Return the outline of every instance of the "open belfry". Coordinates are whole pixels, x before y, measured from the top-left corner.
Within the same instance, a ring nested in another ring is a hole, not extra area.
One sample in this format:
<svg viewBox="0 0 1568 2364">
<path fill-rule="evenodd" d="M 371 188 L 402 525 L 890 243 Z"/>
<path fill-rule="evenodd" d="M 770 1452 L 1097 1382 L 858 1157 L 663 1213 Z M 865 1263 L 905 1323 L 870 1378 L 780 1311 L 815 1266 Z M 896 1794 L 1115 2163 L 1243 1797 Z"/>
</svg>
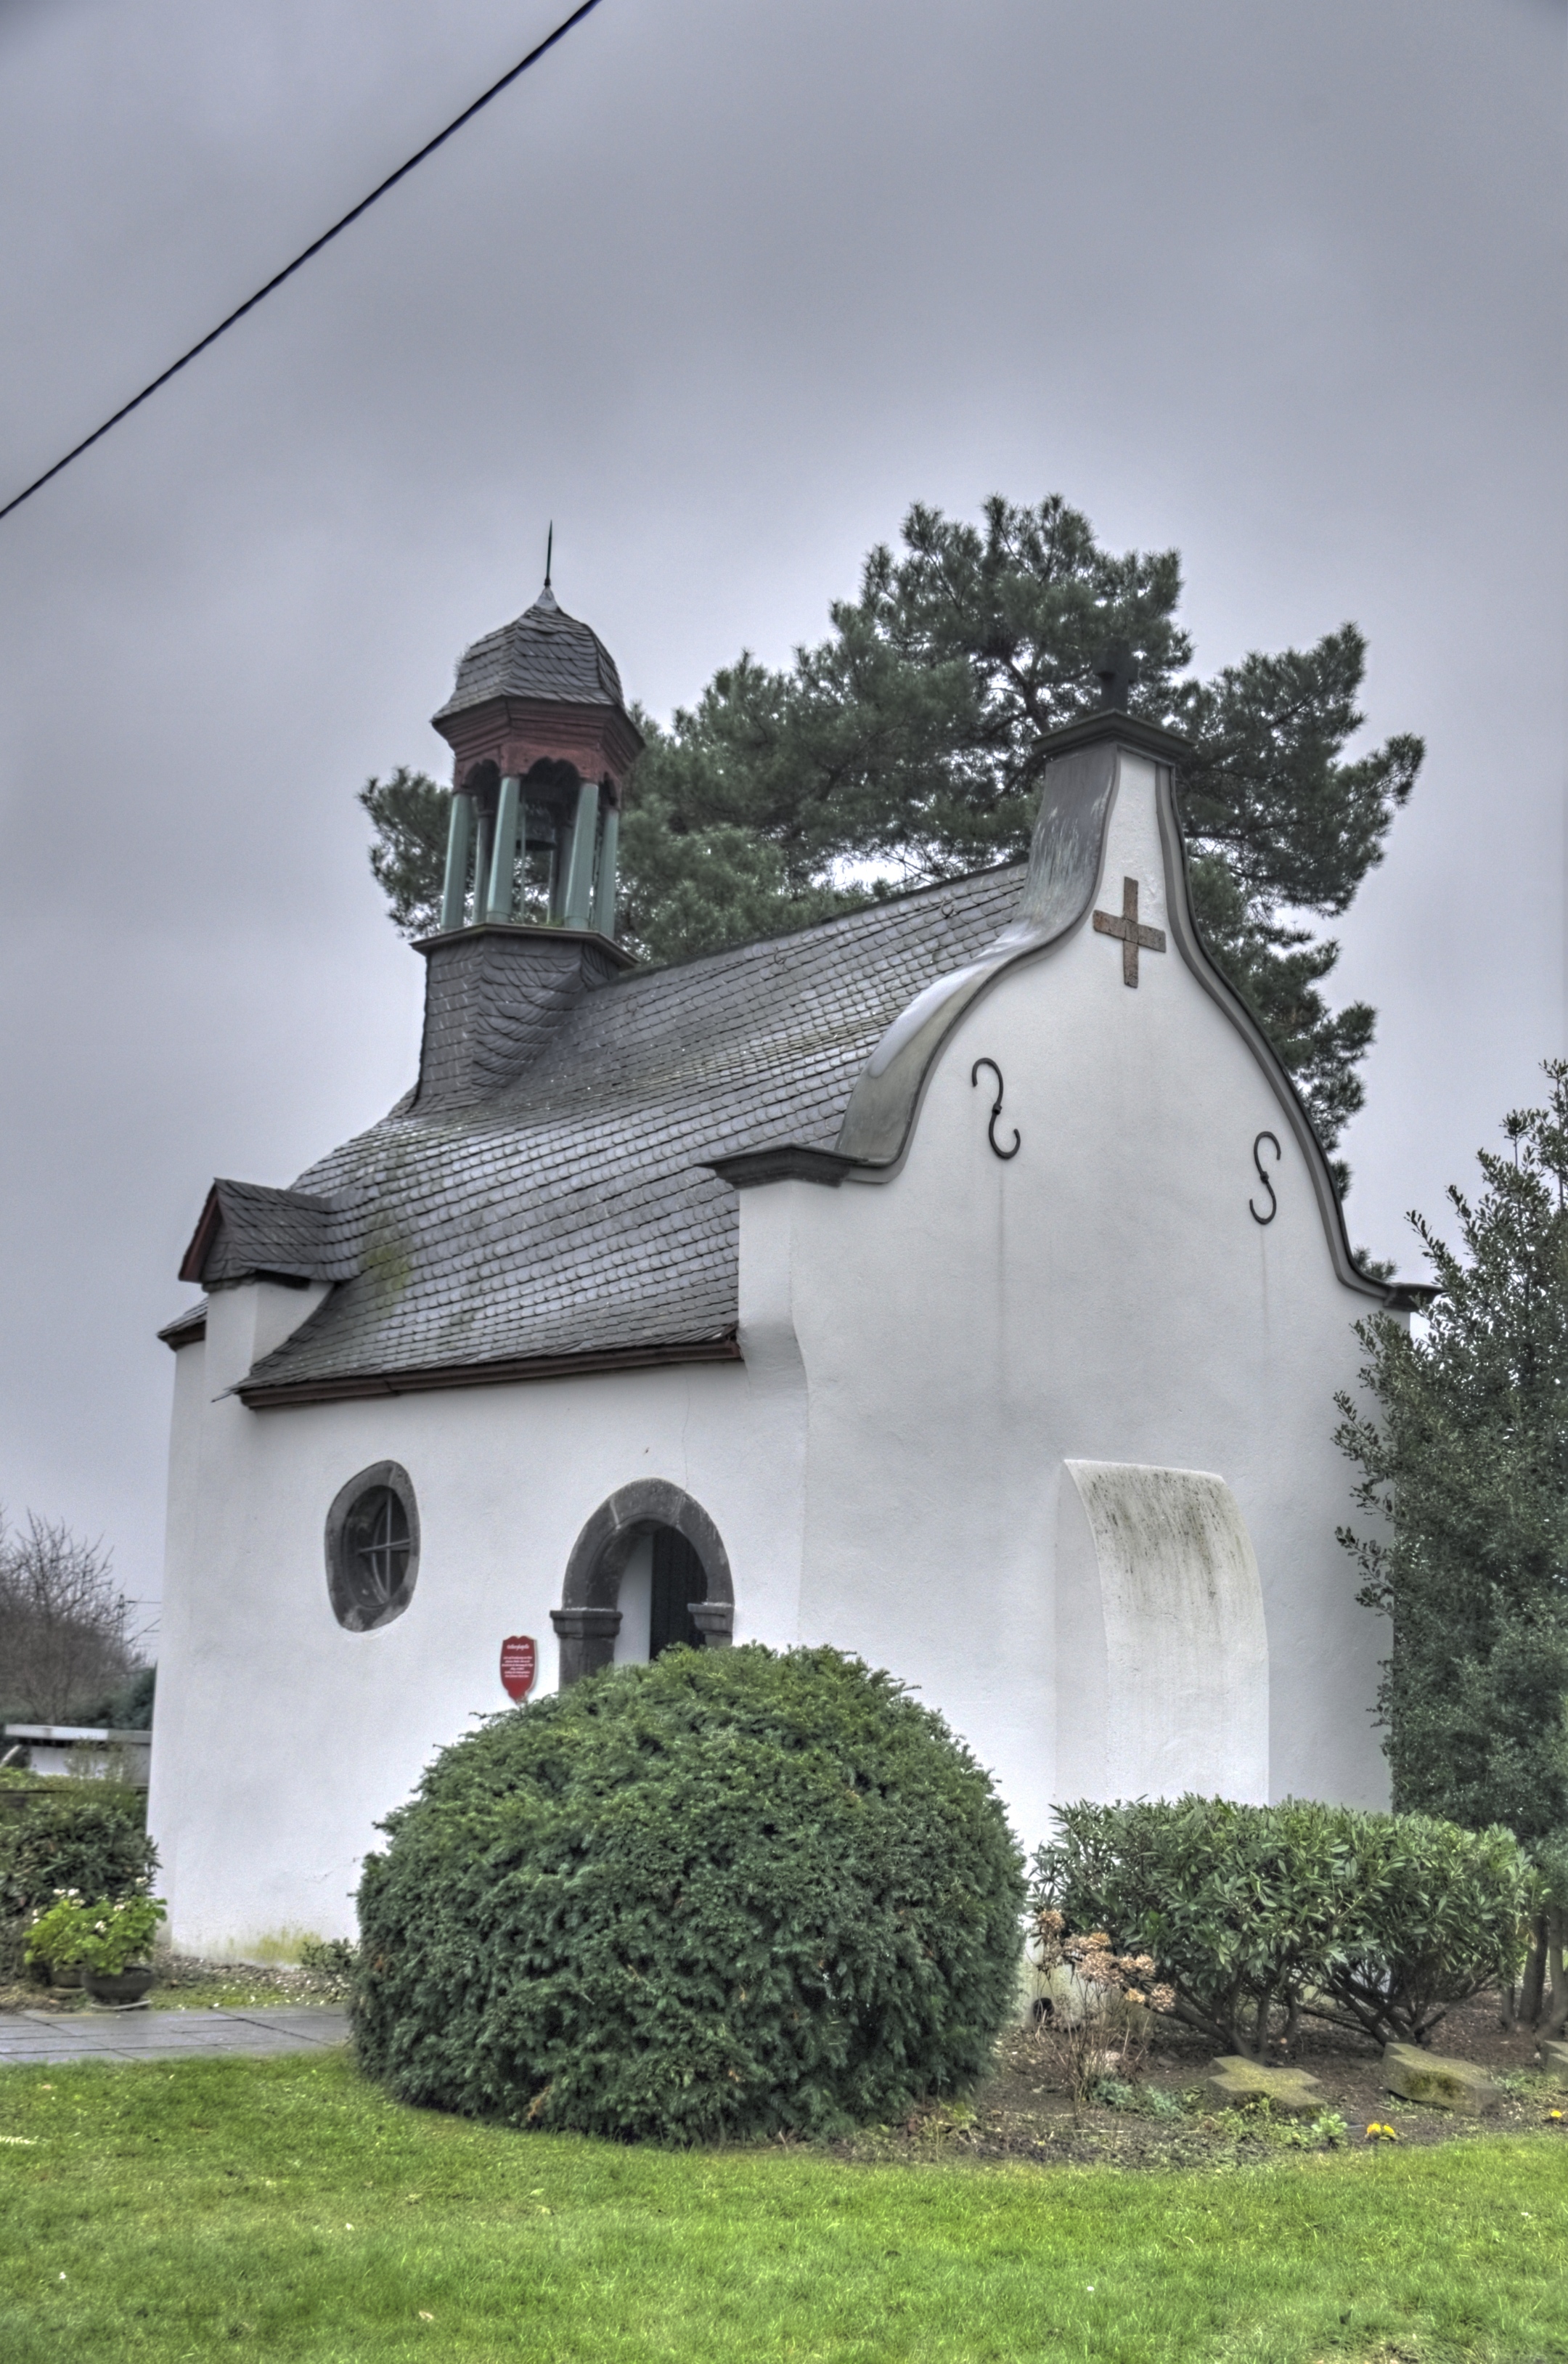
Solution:
<svg viewBox="0 0 1568 2364">
<path fill-rule="evenodd" d="M 561 611 L 548 577 L 539 598 L 523 616 L 473 645 L 462 661 L 452 696 L 432 719 L 454 757 L 453 797 L 442 906 L 442 931 L 518 919 L 518 865 L 541 865 L 547 921 L 613 938 L 617 847 L 621 794 L 644 742 L 625 710 L 617 666 L 591 630 Z"/>
<path fill-rule="evenodd" d="M 1172 784 L 1184 742 L 1125 711 L 1126 678 L 1107 669 L 1106 706 L 1053 735 L 1029 858 L 677 966 L 643 968 L 616 938 L 617 833 L 641 744 L 610 654 L 546 585 L 531 608 L 469 648 L 434 722 L 454 759 L 440 930 L 428 940 L 420 1072 L 388 1115 L 288 1184 L 214 1181 L 180 1272 L 203 1296 L 161 1333 L 178 1357 L 151 1815 L 177 1946 L 211 1954 L 283 1928 L 349 1933 L 359 1865 L 382 1818 L 474 1715 L 671 1646 L 833 1642 L 913 1685 L 995 1772 L 1026 1845 L 1045 1835 L 1054 1799 L 1210 1792 L 1383 1803 L 1387 1781 L 1373 1716 L 1379 1638 L 1334 1533 L 1348 1511 L 1348 1469 L 1331 1442 L 1335 1391 L 1356 1384 L 1358 1317 L 1411 1300 L 1357 1269 L 1327 1163 L 1276 1054 L 1206 953 L 1193 921 Z"/>
</svg>

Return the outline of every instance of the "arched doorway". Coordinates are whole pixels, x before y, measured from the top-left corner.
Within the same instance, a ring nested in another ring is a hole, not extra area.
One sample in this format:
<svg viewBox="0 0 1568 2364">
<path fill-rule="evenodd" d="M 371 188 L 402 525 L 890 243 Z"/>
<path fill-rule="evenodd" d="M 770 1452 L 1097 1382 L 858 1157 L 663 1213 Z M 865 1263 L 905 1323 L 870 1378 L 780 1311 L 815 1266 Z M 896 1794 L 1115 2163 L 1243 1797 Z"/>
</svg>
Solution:
<svg viewBox="0 0 1568 2364">
<path fill-rule="evenodd" d="M 653 1547 L 650 1596 L 649 1656 L 678 1641 L 698 1640 L 706 1646 L 726 1646 L 732 1640 L 734 1595 L 728 1556 L 716 1525 L 698 1502 L 668 1481 L 646 1480 L 623 1487 L 600 1505 L 584 1527 L 568 1559 L 561 1608 L 550 1613 L 560 1641 L 560 1681 L 562 1689 L 612 1662 L 622 1622 L 621 1578 L 640 1542 L 651 1536 Z"/>
</svg>

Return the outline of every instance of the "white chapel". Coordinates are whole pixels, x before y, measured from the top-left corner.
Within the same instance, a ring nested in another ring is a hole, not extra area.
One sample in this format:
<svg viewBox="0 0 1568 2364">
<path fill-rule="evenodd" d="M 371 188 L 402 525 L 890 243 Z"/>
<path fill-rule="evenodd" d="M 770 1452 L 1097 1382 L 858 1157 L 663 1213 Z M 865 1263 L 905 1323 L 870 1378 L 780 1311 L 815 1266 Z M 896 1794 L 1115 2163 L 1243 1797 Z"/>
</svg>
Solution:
<svg viewBox="0 0 1568 2364">
<path fill-rule="evenodd" d="M 1386 1773 L 1372 1716 L 1381 1636 L 1334 1531 L 1348 1511 L 1350 1469 L 1331 1443 L 1335 1390 L 1356 1385 L 1358 1318 L 1412 1300 L 1357 1270 L 1327 1163 L 1275 1054 L 1205 953 L 1192 920 L 1172 783 L 1184 742 L 1111 706 L 1054 735 L 1029 859 L 679 966 L 639 969 L 615 940 L 618 810 L 641 744 L 608 652 L 546 591 L 524 615 L 471 647 L 435 722 L 455 757 L 441 926 L 420 944 L 427 995 L 419 1075 L 386 1117 L 284 1187 L 214 1182 L 180 1273 L 204 1295 L 161 1333 L 176 1355 L 164 1608 L 150 1812 L 179 1947 L 243 1953 L 280 1932 L 350 1935 L 360 1860 L 435 1752 L 486 1713 L 673 1645 L 831 1643 L 896 1672 L 991 1767 L 1027 1845 L 1046 1835 L 1053 1800 L 1182 1793 L 1385 1802 Z"/>
</svg>

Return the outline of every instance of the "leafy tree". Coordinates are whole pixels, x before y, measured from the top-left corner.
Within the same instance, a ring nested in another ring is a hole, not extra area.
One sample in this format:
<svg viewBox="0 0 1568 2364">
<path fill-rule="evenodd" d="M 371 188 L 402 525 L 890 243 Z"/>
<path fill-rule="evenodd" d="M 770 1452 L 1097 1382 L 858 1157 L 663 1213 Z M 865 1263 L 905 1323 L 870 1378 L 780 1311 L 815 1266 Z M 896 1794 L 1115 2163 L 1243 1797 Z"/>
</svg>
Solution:
<svg viewBox="0 0 1568 2364">
<path fill-rule="evenodd" d="M 1562 2016 L 1562 1907 L 1568 1903 L 1568 1062 L 1550 1061 L 1547 1105 L 1509 1114 L 1503 1126 L 1507 1153 L 1480 1152 L 1484 1188 L 1474 1200 L 1451 1188 L 1460 1244 L 1451 1246 L 1417 1213 L 1410 1218 L 1439 1283 L 1424 1335 L 1411 1336 L 1386 1316 L 1360 1325 L 1369 1359 L 1362 1377 L 1376 1411 L 1341 1396 L 1338 1442 L 1362 1470 L 1355 1499 L 1382 1530 L 1341 1533 L 1366 1578 L 1360 1599 L 1392 1620 L 1393 1650 L 1384 1670 L 1381 1701 L 1396 1806 L 1444 1816 L 1474 1829 L 1507 1822 L 1543 1869 L 1556 1920 L 1537 1931 L 1535 2006 L 1549 1949 Z"/>
<path fill-rule="evenodd" d="M 1339 955 L 1332 940 L 1315 940 L 1302 915 L 1339 915 L 1381 853 L 1395 811 L 1410 795 L 1424 749 L 1407 735 L 1351 764 L 1340 753 L 1363 719 L 1355 704 L 1366 666 L 1363 637 L 1348 624 L 1307 650 L 1250 657 L 1205 684 L 1185 677 L 1192 644 L 1175 618 L 1182 583 L 1176 552 L 1112 554 L 1098 547 L 1088 521 L 1057 496 L 1023 508 L 995 496 L 977 527 L 917 504 L 905 521 L 901 553 L 878 545 L 865 560 L 858 598 L 832 605 L 830 637 L 773 671 L 744 652 L 664 729 L 644 721 L 650 743 L 632 783 L 622 835 L 622 935 L 650 958 L 673 960 L 799 926 L 883 894 L 1022 858 L 1027 852 L 1051 730 L 1100 703 L 1103 652 L 1118 645 L 1132 657 L 1131 711 L 1184 730 L 1195 743 L 1178 786 L 1199 920 L 1215 956 L 1265 1025 L 1330 1149 L 1364 1095 L 1356 1068 L 1371 1043 L 1374 1014 L 1364 1003 L 1332 1012 L 1321 989 Z M 361 792 L 382 840 L 373 858 L 401 924 L 430 924 L 439 881 L 439 790 L 402 773 Z M 422 883 L 398 905 L 404 879 Z"/>
</svg>

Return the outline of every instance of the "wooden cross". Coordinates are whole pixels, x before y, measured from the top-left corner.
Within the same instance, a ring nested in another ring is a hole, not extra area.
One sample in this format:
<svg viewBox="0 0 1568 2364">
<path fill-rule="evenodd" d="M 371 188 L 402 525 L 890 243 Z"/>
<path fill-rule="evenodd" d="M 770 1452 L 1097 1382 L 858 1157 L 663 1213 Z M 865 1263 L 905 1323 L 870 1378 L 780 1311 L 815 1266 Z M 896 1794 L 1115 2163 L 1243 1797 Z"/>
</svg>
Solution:
<svg viewBox="0 0 1568 2364">
<path fill-rule="evenodd" d="M 1139 957 L 1140 949 L 1164 953 L 1167 946 L 1164 931 L 1140 924 L 1138 914 L 1139 886 L 1137 879 L 1124 876 L 1122 914 L 1119 918 L 1096 909 L 1093 915 L 1095 931 L 1121 940 L 1124 985 L 1136 989 L 1139 984 Z"/>
<path fill-rule="evenodd" d="M 1113 641 L 1103 648 L 1095 661 L 1095 670 L 1101 686 L 1102 710 L 1128 711 L 1130 688 L 1138 680 L 1140 668 L 1130 647 L 1124 641 Z"/>
</svg>

